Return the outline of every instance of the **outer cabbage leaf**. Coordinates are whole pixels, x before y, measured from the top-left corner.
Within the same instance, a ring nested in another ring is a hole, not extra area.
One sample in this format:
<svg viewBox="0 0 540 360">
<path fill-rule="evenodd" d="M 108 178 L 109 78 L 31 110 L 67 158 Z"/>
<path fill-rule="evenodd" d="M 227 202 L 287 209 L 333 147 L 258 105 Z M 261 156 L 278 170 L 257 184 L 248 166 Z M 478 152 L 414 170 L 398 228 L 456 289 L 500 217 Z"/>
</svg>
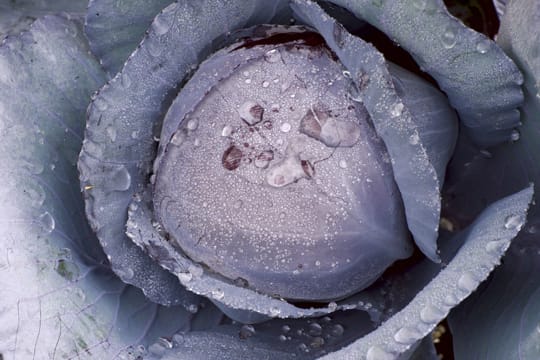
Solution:
<svg viewBox="0 0 540 360">
<path fill-rule="evenodd" d="M 540 303 L 540 284 L 537 274 L 540 267 L 538 233 L 540 222 L 538 205 L 533 205 L 527 228 L 516 241 L 505 258 L 502 266 L 494 272 L 490 282 L 469 300 L 452 312 L 450 319 L 456 356 L 483 357 L 497 359 L 537 359 L 540 355 L 538 324 L 540 320 L 538 314 Z M 457 221 L 467 221 L 471 212 L 457 216 L 456 208 L 465 202 L 464 193 L 475 194 L 468 199 L 475 211 L 482 202 L 513 190 L 528 181 L 538 182 L 540 178 L 538 137 L 540 133 L 538 118 L 540 111 L 540 101 L 538 97 L 540 74 L 540 63 L 538 55 L 540 40 L 540 31 L 537 24 L 540 13 L 540 5 L 534 1 L 514 1 L 509 3 L 502 21 L 498 41 L 519 66 L 525 75 L 525 104 L 522 110 L 524 124 L 519 141 L 495 150 L 487 156 L 475 156 L 470 160 L 464 156 L 468 152 L 462 151 L 462 156 L 456 164 L 457 170 L 464 169 L 462 181 L 469 186 L 466 190 L 457 183 L 448 190 L 458 200 L 448 212 Z M 473 180 L 481 174 L 485 181 L 481 184 Z"/>
<path fill-rule="evenodd" d="M 82 18 L 86 12 L 87 0 L 42 0 L 38 1 L 32 0 L 19 0 L 15 1 L 6 1 L 0 2 L 0 42 L 5 37 L 9 35 L 14 35 L 28 28 L 33 21 L 38 17 L 49 14 L 60 13 L 66 13 L 73 17 Z"/>
<path fill-rule="evenodd" d="M 464 25 L 449 14 L 442 0 L 375 1 L 369 0 L 332 0 L 332 2 L 347 8 L 359 17 L 369 22 L 384 32 L 412 55 L 422 69 L 435 78 L 443 91 L 447 94 L 451 104 L 458 112 L 468 132 L 474 141 L 482 146 L 489 146 L 504 142 L 510 139 L 515 128 L 519 126 L 519 114 L 514 110 L 522 104 L 523 96 L 521 91 L 522 77 L 515 65 L 494 42 Z"/>
<path fill-rule="evenodd" d="M 145 33 L 155 16 L 174 0 L 90 0 L 88 4 L 88 10 L 86 15 L 85 32 L 89 40 L 92 51 L 100 60 L 103 66 L 109 74 L 114 75 L 121 69 L 124 63 L 143 38 Z M 165 31 L 167 25 L 163 24 Z"/>
<path fill-rule="evenodd" d="M 77 157 L 81 144 L 86 108 L 92 92 L 105 82 L 105 74 L 90 53 L 80 25 L 62 17 L 49 16 L 37 20 L 28 32 L 7 39 L 0 48 L 0 161 L 2 188 L 0 192 L 0 245 L 2 252 L 0 263 L 0 284 L 2 291 L 0 302 L 0 354 L 3 359 L 28 358 L 109 358 L 142 350 L 135 346 L 152 344 L 159 336 L 170 336 L 179 330 L 206 329 L 216 324 L 215 318 L 222 314 L 206 301 L 202 303 L 194 296 L 189 312 L 182 307 L 166 308 L 149 302 L 139 290 L 120 281 L 110 270 L 105 255 L 85 219 L 82 197 L 78 188 Z M 202 305 L 207 310 L 194 314 Z"/>
</svg>

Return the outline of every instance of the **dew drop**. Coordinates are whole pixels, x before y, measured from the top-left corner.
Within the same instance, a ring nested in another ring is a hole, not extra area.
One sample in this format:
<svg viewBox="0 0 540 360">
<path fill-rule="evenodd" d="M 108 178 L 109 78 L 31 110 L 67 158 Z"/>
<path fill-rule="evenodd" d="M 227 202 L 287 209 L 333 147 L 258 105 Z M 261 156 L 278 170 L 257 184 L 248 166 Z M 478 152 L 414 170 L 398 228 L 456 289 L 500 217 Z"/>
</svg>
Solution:
<svg viewBox="0 0 540 360">
<path fill-rule="evenodd" d="M 278 339 L 282 342 L 283 342 L 287 341 L 287 337 L 284 335 L 279 335 Z"/>
<path fill-rule="evenodd" d="M 155 32 L 158 36 L 161 36 L 167 33 L 171 27 L 171 22 L 168 16 L 164 16 L 162 13 L 161 15 L 157 16 L 154 21 L 152 25 L 152 27 Z"/>
<path fill-rule="evenodd" d="M 194 314 L 198 312 L 198 306 L 195 304 L 190 304 L 187 308 L 187 309 L 190 313 Z"/>
<path fill-rule="evenodd" d="M 499 255 L 503 253 L 505 249 L 508 244 L 508 242 L 504 240 L 492 240 L 487 243 L 485 248 L 487 252 L 498 256 Z"/>
<path fill-rule="evenodd" d="M 199 124 L 197 119 L 193 119 L 189 120 L 186 126 L 188 130 L 193 131 L 197 129 Z"/>
<path fill-rule="evenodd" d="M 510 230 L 515 229 L 519 232 L 521 230 L 525 222 L 524 218 L 522 216 L 518 215 L 510 215 L 505 218 L 504 228 Z"/>
<path fill-rule="evenodd" d="M 420 10 L 424 10 L 426 8 L 427 4 L 427 0 L 413 0 L 413 4 L 416 8 Z"/>
<path fill-rule="evenodd" d="M 274 306 L 272 307 L 271 307 L 269 312 L 272 317 L 275 317 L 281 314 L 281 310 L 278 307 Z"/>
<path fill-rule="evenodd" d="M 298 345 L 299 352 L 300 351 L 305 353 L 309 353 L 309 351 L 310 351 L 308 347 L 305 343 L 302 343 Z"/>
<path fill-rule="evenodd" d="M 98 97 L 94 100 L 94 104 L 99 111 L 104 111 L 108 108 L 108 104 L 107 103 L 102 97 Z"/>
<path fill-rule="evenodd" d="M 396 357 L 392 354 L 384 350 L 378 346 L 371 346 L 368 350 L 366 356 L 366 360 L 394 360 Z"/>
<path fill-rule="evenodd" d="M 342 72 L 343 76 L 346 78 L 347 78 L 351 79 L 352 77 L 351 73 L 349 72 L 351 71 L 346 70 Z"/>
<path fill-rule="evenodd" d="M 491 45 L 491 41 L 487 39 L 482 39 L 484 40 L 481 40 L 477 43 L 476 48 L 477 52 L 483 54 L 487 53 Z"/>
<path fill-rule="evenodd" d="M 126 191 L 130 188 L 131 182 L 131 176 L 124 165 L 119 166 L 110 173 L 110 177 L 108 183 L 107 181 L 106 186 L 109 190 L 122 191 Z"/>
<path fill-rule="evenodd" d="M 339 167 L 343 169 L 346 169 L 348 166 L 347 162 L 344 160 L 340 160 L 339 163 Z"/>
<path fill-rule="evenodd" d="M 224 291 L 222 289 L 218 288 L 211 291 L 211 293 L 212 297 L 217 300 L 220 300 L 224 298 Z"/>
<path fill-rule="evenodd" d="M 39 216 L 39 222 L 45 234 L 49 234 L 53 232 L 56 226 L 54 218 L 48 211 L 45 212 Z"/>
<path fill-rule="evenodd" d="M 310 347 L 313 348 L 317 349 L 323 347 L 325 343 L 324 339 L 322 337 L 318 336 L 312 339 L 310 343 Z"/>
<path fill-rule="evenodd" d="M 333 311 L 337 310 L 337 303 L 332 301 L 333 302 L 328 303 L 328 309 L 333 312 Z"/>
<path fill-rule="evenodd" d="M 274 158 L 274 154 L 272 150 L 265 150 L 256 156 L 254 163 L 255 167 L 263 169 L 268 167 L 270 163 L 273 159 Z"/>
<path fill-rule="evenodd" d="M 315 322 L 314 322 L 309 325 L 308 333 L 313 336 L 318 336 L 322 334 L 322 327 L 319 323 Z"/>
<path fill-rule="evenodd" d="M 330 330 L 330 334 L 335 337 L 339 337 L 343 335 L 345 330 L 343 326 L 339 324 L 336 324 L 332 326 Z"/>
<path fill-rule="evenodd" d="M 513 142 L 515 142 L 519 140 L 520 138 L 520 134 L 519 130 L 515 129 L 511 132 L 510 136 L 510 140 Z"/>
<path fill-rule="evenodd" d="M 128 267 L 129 268 L 121 269 L 117 269 L 116 272 L 122 280 L 129 280 L 133 279 L 135 274 L 133 269 Z"/>
<path fill-rule="evenodd" d="M 466 292 L 471 292 L 475 290 L 478 284 L 478 283 L 471 273 L 467 272 L 463 274 L 462 274 L 458 280 L 457 284 L 458 288 Z"/>
<path fill-rule="evenodd" d="M 252 337 L 256 333 L 254 328 L 252 325 L 246 324 L 241 327 L 239 333 L 239 337 L 242 339 L 246 339 Z"/>
<path fill-rule="evenodd" d="M 400 329 L 394 334 L 394 340 L 399 343 L 407 345 L 413 344 L 414 343 L 421 338 L 422 338 L 422 334 L 418 331 L 416 329 L 407 327 L 404 327 Z"/>
<path fill-rule="evenodd" d="M 439 321 L 443 318 L 444 318 L 444 312 L 440 309 L 430 304 L 431 305 L 426 305 L 420 312 L 420 318 L 423 322 L 428 324 L 435 323 Z"/>
<path fill-rule="evenodd" d="M 444 303 L 449 306 L 452 307 L 459 303 L 459 299 L 456 294 L 451 293 L 447 295 L 444 300 Z"/>
<path fill-rule="evenodd" d="M 392 108 L 390 112 L 391 116 L 393 117 L 397 117 L 401 115 L 403 111 L 404 107 L 404 104 L 402 103 L 396 103 Z"/>
<path fill-rule="evenodd" d="M 224 126 L 221 132 L 221 136 L 223 137 L 227 137 L 231 135 L 233 131 L 233 128 L 229 125 L 225 125 L 227 126 Z"/>
<path fill-rule="evenodd" d="M 290 128 L 292 128 L 290 123 L 286 122 L 282 124 L 281 123 L 280 129 L 282 132 L 287 133 L 292 129 Z"/>
<path fill-rule="evenodd" d="M 171 140 L 171 143 L 176 146 L 181 146 L 185 141 L 187 137 L 187 135 L 184 130 L 180 130 L 176 131 Z"/>
<path fill-rule="evenodd" d="M 453 48 L 455 45 L 457 40 L 455 30 L 451 27 L 447 27 L 449 28 L 446 28 L 442 35 L 442 42 L 444 47 L 448 49 Z"/>
<path fill-rule="evenodd" d="M 191 281 L 193 279 L 193 275 L 192 273 L 188 271 L 189 272 L 181 272 L 177 275 L 179 279 L 182 283 Z"/>
<path fill-rule="evenodd" d="M 271 63 L 275 63 L 279 61 L 281 61 L 282 58 L 280 53 L 277 49 L 273 49 L 265 53 L 264 58 L 267 62 Z"/>
<path fill-rule="evenodd" d="M 111 142 L 115 142 L 117 137 L 117 133 L 115 128 L 112 126 L 108 126 L 106 129 L 106 133 L 109 138 Z"/>
<path fill-rule="evenodd" d="M 264 88 L 265 88 L 269 87 L 270 83 L 269 81 L 263 81 L 262 86 Z"/>
<path fill-rule="evenodd" d="M 291 329 L 290 326 L 286 325 L 283 325 L 281 328 L 282 332 L 285 334 L 289 332 L 290 332 Z"/>
<path fill-rule="evenodd" d="M 122 73 L 121 78 L 121 82 L 122 86 L 126 89 L 130 87 L 132 82 L 130 76 L 128 74 L 124 73 Z"/>
</svg>

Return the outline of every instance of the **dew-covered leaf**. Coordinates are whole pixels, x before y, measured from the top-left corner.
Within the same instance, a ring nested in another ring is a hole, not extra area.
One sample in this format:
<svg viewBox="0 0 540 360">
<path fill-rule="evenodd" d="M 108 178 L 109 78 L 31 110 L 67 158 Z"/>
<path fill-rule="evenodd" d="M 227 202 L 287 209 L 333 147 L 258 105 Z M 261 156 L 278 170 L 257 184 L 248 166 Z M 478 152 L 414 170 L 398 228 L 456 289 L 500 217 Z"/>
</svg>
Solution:
<svg viewBox="0 0 540 360">
<path fill-rule="evenodd" d="M 33 21 L 38 17 L 51 14 L 65 13 L 74 18 L 82 19 L 86 11 L 87 4 L 88 0 L 42 0 L 38 1 L 32 0 L 19 0 L 15 1 L 4 1 L 0 2 L 0 42 L 5 37 L 9 35 L 14 35 L 28 28 Z"/>
<path fill-rule="evenodd" d="M 442 0 L 377 1 L 365 0 L 332 0 L 332 2 L 347 8 L 359 17 L 369 22 L 384 32 L 412 55 L 422 69 L 435 78 L 441 88 L 448 96 L 450 102 L 457 111 L 468 132 L 475 142 L 482 146 L 490 146 L 510 140 L 514 129 L 519 126 L 519 115 L 516 110 L 523 100 L 521 88 L 522 76 L 515 65 L 493 41 L 465 26 L 458 20 L 450 16 Z"/>
<path fill-rule="evenodd" d="M 91 56 L 80 25 L 62 17 L 49 16 L 36 20 L 29 31 L 9 38 L 0 47 L 0 182 L 0 286 L 2 290 L 0 301 L 0 357 L 7 360 L 33 358 L 79 358 L 83 359 L 110 358 L 136 350 L 137 345 L 148 346 L 161 336 L 169 336 L 181 329 L 190 329 L 206 311 L 200 311 L 200 317 L 181 307 L 166 308 L 149 302 L 139 289 L 126 285 L 112 273 L 102 250 L 86 220 L 83 200 L 79 190 L 76 164 L 83 133 L 86 109 L 92 93 L 105 83 L 105 76 L 96 59 Z M 216 322 L 208 320 L 194 327 L 202 330 L 211 328 Z M 194 296 L 194 308 L 202 309 L 202 303 Z M 215 308 L 205 300 L 207 310 Z"/>
<path fill-rule="evenodd" d="M 121 69 L 124 63 L 143 38 L 154 17 L 163 9 L 174 1 L 172 0 L 90 0 L 88 6 L 85 25 L 85 32 L 89 40 L 92 51 L 97 56 L 108 73 L 114 75 Z M 167 25 L 163 24 L 162 29 L 159 24 L 155 25 L 162 31 L 167 31 Z"/>
<path fill-rule="evenodd" d="M 157 302 L 167 304 L 182 302 L 186 292 L 172 275 L 163 270 L 130 241 L 124 233 L 128 206 L 133 194 L 147 185 L 155 152 L 155 137 L 159 135 L 163 113 L 184 77 L 211 51 L 209 44 L 224 33 L 250 24 L 268 21 L 274 16 L 275 5 L 264 1 L 230 1 L 208 0 L 199 2 L 183 1 L 169 5 L 155 20 L 142 44 L 132 55 L 120 73 L 100 91 L 89 108 L 86 135 L 79 161 L 82 188 L 86 198 L 86 213 L 106 252 L 110 255 L 113 268 L 124 281 L 141 287 L 147 296 Z M 123 275 L 134 273 L 133 277 Z"/>
<path fill-rule="evenodd" d="M 420 291 L 416 295 L 412 301 L 375 330 L 352 344 L 322 359 L 391 359 L 406 351 L 413 345 L 431 332 L 438 322 L 445 318 L 449 311 L 476 290 L 479 284 L 486 279 L 495 266 L 499 264 L 502 257 L 513 239 L 525 223 L 527 209 L 532 199 L 533 191 L 532 186 L 513 195 L 498 201 L 488 207 L 465 232 L 465 242 L 451 262 Z"/>
<path fill-rule="evenodd" d="M 440 140 L 442 133 L 429 135 L 429 129 L 425 127 L 426 118 L 417 119 L 414 112 L 410 110 L 394 84 L 383 57 L 373 46 L 350 34 L 339 24 L 323 12 L 315 3 L 308 1 L 294 1 L 293 6 L 299 15 L 314 26 L 322 35 L 331 49 L 335 51 L 340 60 L 348 70 L 357 86 L 357 93 L 355 98 L 365 106 L 372 119 L 375 129 L 384 141 L 390 155 L 395 179 L 403 199 L 408 226 L 416 243 L 425 255 L 438 262 L 437 247 L 437 239 L 441 204 L 439 176 L 431 160 L 439 162 L 437 169 L 444 169 L 445 163 L 443 158 L 437 159 L 438 154 L 445 153 L 446 161 L 449 153 L 447 149 L 428 153 L 436 148 L 431 138 Z M 451 126 L 443 126 L 448 129 L 450 138 L 455 137 L 455 129 Z M 454 119 L 450 116 L 446 118 L 451 125 Z M 421 141 L 426 141 L 429 147 L 425 146 Z M 423 135 L 421 129 L 428 129 Z"/>
<path fill-rule="evenodd" d="M 457 356 L 486 357 L 497 359 L 537 359 L 540 353 L 538 305 L 540 301 L 540 285 L 537 274 L 540 261 L 539 257 L 538 232 L 540 222 L 538 205 L 533 205 L 526 228 L 518 237 L 503 260 L 503 265 L 495 271 L 489 282 L 460 307 L 451 312 L 450 321 Z M 464 203 L 467 191 L 474 196 L 468 196 L 475 211 L 482 202 L 509 192 L 527 182 L 538 182 L 540 178 L 538 136 L 540 129 L 538 119 L 540 104 L 538 96 L 538 82 L 540 78 L 540 63 L 538 59 L 538 48 L 540 33 L 537 24 L 540 8 L 535 1 L 516 1 L 509 4 L 501 23 L 501 30 L 498 41 L 525 74 L 525 103 L 522 110 L 524 124 L 519 138 L 515 143 L 494 150 L 489 157 L 478 155 L 466 161 L 467 152 L 463 151 L 461 160 L 456 162 L 457 171 L 465 169 L 462 173 L 467 189 L 454 180 L 449 192 L 455 200 L 447 212 L 458 221 L 467 221 L 471 215 L 471 211 L 459 217 L 456 208 Z"/>
<path fill-rule="evenodd" d="M 173 336 L 172 346 L 168 348 L 159 343 L 150 347 L 150 353 L 148 359 L 199 359 L 203 360 L 262 359 L 314 359 L 349 344 L 357 338 L 364 335 L 374 329 L 373 325 L 365 313 L 357 311 L 348 311 L 311 319 L 277 319 L 260 324 L 249 325 L 227 322 L 209 331 L 198 331 L 187 333 L 179 333 Z M 203 345 L 211 343 L 211 347 Z"/>
</svg>

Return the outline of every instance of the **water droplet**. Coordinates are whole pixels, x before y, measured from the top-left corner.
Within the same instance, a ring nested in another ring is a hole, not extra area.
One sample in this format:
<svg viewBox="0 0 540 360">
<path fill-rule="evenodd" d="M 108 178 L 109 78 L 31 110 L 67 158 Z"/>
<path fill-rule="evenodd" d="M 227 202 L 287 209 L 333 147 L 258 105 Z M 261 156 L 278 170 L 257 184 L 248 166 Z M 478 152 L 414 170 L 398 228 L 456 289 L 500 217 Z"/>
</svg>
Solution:
<svg viewBox="0 0 540 360">
<path fill-rule="evenodd" d="M 281 314 L 281 310 L 278 307 L 274 306 L 272 307 L 271 307 L 269 312 L 272 317 L 276 317 Z"/>
<path fill-rule="evenodd" d="M 442 35 L 442 43 L 445 48 L 449 49 L 454 47 L 456 43 L 457 39 L 456 37 L 456 33 L 453 27 L 449 27 L 445 29 Z"/>
<path fill-rule="evenodd" d="M 158 36 L 161 36 L 167 33 L 171 27 L 171 19 L 163 14 L 159 14 L 155 19 L 152 25 L 152 27 L 155 32 Z"/>
<path fill-rule="evenodd" d="M 115 142 L 117 135 L 116 129 L 112 126 L 108 126 L 106 129 L 107 136 L 108 136 L 111 141 L 111 142 Z"/>
<path fill-rule="evenodd" d="M 197 119 L 193 119 L 189 120 L 186 126 L 188 130 L 192 131 L 196 130 L 199 124 Z"/>
<path fill-rule="evenodd" d="M 480 53 L 483 54 L 487 53 L 491 45 L 491 41 L 488 39 L 483 39 L 479 41 L 476 46 L 476 50 Z"/>
<path fill-rule="evenodd" d="M 254 101 L 245 101 L 239 108 L 238 112 L 241 118 L 250 125 L 254 125 L 262 121 L 263 116 L 264 112 L 264 108 L 261 105 Z"/>
<path fill-rule="evenodd" d="M 510 140 L 513 142 L 515 142 L 519 140 L 520 138 L 520 134 L 519 130 L 515 129 L 511 132 L 510 136 Z"/>
<path fill-rule="evenodd" d="M 438 322 L 439 321 L 443 318 L 444 318 L 444 312 L 440 309 L 432 305 L 426 305 L 420 312 L 420 317 L 422 321 L 429 324 Z"/>
<path fill-rule="evenodd" d="M 135 274 L 133 269 L 128 267 L 129 268 L 121 269 L 116 269 L 116 272 L 119 277 L 123 280 L 129 280 L 133 279 Z"/>
<path fill-rule="evenodd" d="M 153 37 L 151 36 L 145 39 L 143 46 L 146 45 L 147 50 L 150 55 L 154 57 L 159 57 L 162 53 L 164 46 L 160 43 L 159 38 Z"/>
<path fill-rule="evenodd" d="M 227 137 L 231 135 L 233 131 L 233 128 L 231 126 L 227 125 L 225 126 L 224 126 L 221 132 L 221 136 L 223 137 Z"/>
<path fill-rule="evenodd" d="M 420 139 L 418 133 L 414 132 L 409 138 L 409 143 L 412 145 L 417 145 L 419 143 Z"/>
<path fill-rule="evenodd" d="M 492 240 L 494 241 L 490 241 L 487 243 L 485 248 L 487 252 L 498 256 L 503 253 L 506 248 L 509 244 L 509 242 L 505 240 Z"/>
<path fill-rule="evenodd" d="M 310 347 L 317 349 L 323 347 L 325 343 L 324 339 L 321 337 L 316 337 L 312 339 L 310 343 Z"/>
<path fill-rule="evenodd" d="M 401 115 L 403 111 L 404 107 L 404 104 L 402 103 L 396 103 L 392 108 L 390 111 L 391 116 L 393 117 L 397 117 Z"/>
<path fill-rule="evenodd" d="M 265 53 L 264 58 L 267 62 L 271 63 L 275 63 L 279 61 L 281 61 L 282 58 L 280 53 L 277 49 L 273 49 Z"/>
<path fill-rule="evenodd" d="M 328 309 L 333 312 L 333 311 L 337 310 L 337 303 L 335 302 L 330 302 L 328 305 Z"/>
<path fill-rule="evenodd" d="M 96 108 L 100 111 L 104 111 L 108 108 L 108 104 L 107 103 L 102 97 L 98 96 L 93 102 Z"/>
<path fill-rule="evenodd" d="M 286 333 L 290 332 L 291 329 L 290 326 L 286 325 L 283 325 L 281 328 L 282 332 L 286 334 Z"/>
<path fill-rule="evenodd" d="M 519 215 L 510 215 L 505 218 L 504 228 L 507 229 L 512 230 L 510 229 L 515 229 L 519 232 L 521 230 L 525 222 L 525 220 L 523 216 Z"/>
<path fill-rule="evenodd" d="M 456 294 L 451 293 L 447 295 L 444 300 L 444 303 L 449 306 L 452 307 L 459 303 L 459 299 Z"/>
<path fill-rule="evenodd" d="M 315 261 L 315 266 L 320 266 L 321 264 L 322 263 L 318 260 Z"/>
<path fill-rule="evenodd" d="M 132 131 L 131 136 L 132 139 L 138 139 L 139 135 L 139 131 Z"/>
<path fill-rule="evenodd" d="M 172 339 L 175 345 L 178 345 L 176 346 L 183 344 L 185 340 L 185 337 L 181 334 L 177 334 L 173 335 Z"/>
<path fill-rule="evenodd" d="M 343 169 L 346 169 L 348 165 L 346 161 L 344 160 L 340 160 L 339 163 L 339 167 Z"/>
<path fill-rule="evenodd" d="M 43 188 L 38 184 L 31 184 L 31 186 L 27 187 L 23 190 L 24 194 L 28 197 L 31 203 L 31 206 L 35 208 L 40 208 L 44 203 L 46 199 L 46 194 Z"/>
<path fill-rule="evenodd" d="M 467 272 L 463 274 L 462 274 L 458 280 L 457 284 L 458 288 L 466 292 L 471 292 L 475 290 L 478 284 L 478 282 L 471 273 Z"/>
<path fill-rule="evenodd" d="M 394 340 L 399 343 L 407 345 L 413 344 L 414 343 L 418 340 L 422 338 L 422 334 L 420 332 L 413 328 L 408 327 L 404 327 L 400 329 L 394 334 Z"/>
<path fill-rule="evenodd" d="M 267 168 L 274 157 L 274 154 L 272 150 L 266 150 L 262 152 L 255 158 L 254 164 L 257 168 L 261 168 L 262 169 Z"/>
<path fill-rule="evenodd" d="M 420 10 L 424 10 L 426 8 L 427 4 L 427 0 L 413 0 L 413 4 L 416 8 Z"/>
<path fill-rule="evenodd" d="M 124 73 L 122 73 L 121 78 L 121 83 L 123 87 L 127 89 L 128 88 L 130 87 L 132 82 L 131 79 L 128 74 Z"/>
<path fill-rule="evenodd" d="M 287 341 L 287 337 L 284 335 L 279 335 L 278 339 L 283 342 L 286 341 Z"/>
<path fill-rule="evenodd" d="M 314 322 L 310 324 L 309 325 L 308 333 L 313 336 L 318 336 L 322 334 L 322 327 L 319 323 L 315 322 Z"/>
<path fill-rule="evenodd" d="M 191 281 L 193 279 L 193 275 L 192 273 L 188 271 L 189 272 L 181 272 L 177 275 L 179 279 L 182 283 Z"/>
<path fill-rule="evenodd" d="M 264 88 L 265 88 L 269 87 L 270 83 L 269 81 L 263 81 L 262 86 Z"/>
<path fill-rule="evenodd" d="M 346 78 L 347 78 L 351 79 L 352 77 L 351 73 L 349 72 L 351 71 L 346 70 L 342 72 L 343 76 Z"/>
<path fill-rule="evenodd" d="M 39 216 L 39 222 L 45 234 L 50 234 L 55 228 L 55 222 L 54 218 L 48 211 L 45 212 Z"/>
<path fill-rule="evenodd" d="M 220 300 L 224 298 L 224 294 L 225 295 L 223 290 L 219 288 L 212 290 L 211 293 L 212 297 L 217 300 Z"/>
<path fill-rule="evenodd" d="M 252 325 L 246 324 L 241 327 L 239 333 L 239 337 L 242 339 L 246 339 L 253 336 L 256 333 L 254 328 Z"/>
<path fill-rule="evenodd" d="M 343 335 L 345 330 L 343 326 L 339 324 L 336 324 L 332 326 L 330 330 L 330 334 L 335 337 L 339 337 Z"/>
<path fill-rule="evenodd" d="M 394 354 L 388 352 L 377 346 L 371 346 L 368 350 L 366 356 L 366 360 L 393 360 L 397 357 L 393 355 Z"/>
<path fill-rule="evenodd" d="M 176 146 L 180 146 L 184 143 L 187 138 L 187 136 L 186 132 L 182 130 L 177 130 L 179 131 L 176 131 L 171 140 L 171 143 Z"/>
<path fill-rule="evenodd" d="M 281 124 L 280 129 L 282 132 L 287 133 L 292 129 L 290 128 L 292 128 L 290 123 L 284 122 L 286 123 Z"/>
<path fill-rule="evenodd" d="M 307 345 L 303 343 L 299 344 L 298 347 L 299 351 L 306 353 L 310 353 L 308 352 L 310 351 Z"/>
<path fill-rule="evenodd" d="M 111 171 L 109 175 L 109 179 L 106 183 L 106 188 L 110 190 L 121 191 L 126 191 L 130 188 L 131 182 L 131 176 L 125 166 L 121 165 L 116 167 Z"/>
<path fill-rule="evenodd" d="M 198 312 L 198 306 L 195 304 L 190 304 L 187 308 L 187 309 L 190 313 L 194 314 Z"/>
</svg>

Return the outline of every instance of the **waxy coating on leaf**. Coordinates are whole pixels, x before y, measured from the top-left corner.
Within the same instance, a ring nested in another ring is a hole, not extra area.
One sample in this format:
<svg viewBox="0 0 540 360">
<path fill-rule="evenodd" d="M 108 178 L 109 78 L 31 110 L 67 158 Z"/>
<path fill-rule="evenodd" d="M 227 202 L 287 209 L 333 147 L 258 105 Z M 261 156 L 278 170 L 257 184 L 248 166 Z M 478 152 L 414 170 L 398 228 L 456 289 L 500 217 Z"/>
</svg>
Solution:
<svg viewBox="0 0 540 360">
<path fill-rule="evenodd" d="M 232 45 L 239 58 L 243 52 L 259 52 L 259 56 L 245 64 L 234 64 L 235 73 L 219 81 L 198 105 L 183 120 L 177 133 L 188 134 L 184 141 L 168 144 L 157 170 L 154 192 L 154 207 L 157 218 L 174 242 L 193 259 L 230 279 L 244 278 L 252 289 L 289 299 L 329 300 L 341 298 L 368 286 L 395 260 L 409 255 L 410 247 L 400 199 L 384 147 L 372 128 L 362 106 L 350 100 L 348 92 L 353 84 L 340 65 L 332 59 L 332 54 L 323 46 L 306 46 L 301 36 L 299 41 L 241 49 L 241 45 Z M 210 63 L 232 62 L 223 51 L 206 62 L 202 76 L 212 71 Z M 183 106 L 181 99 L 170 111 L 166 121 L 176 115 L 174 108 Z M 196 73 L 190 82 L 201 81 Z M 188 130 L 196 120 L 196 130 Z M 309 118 L 320 125 L 308 124 Z"/>
</svg>

